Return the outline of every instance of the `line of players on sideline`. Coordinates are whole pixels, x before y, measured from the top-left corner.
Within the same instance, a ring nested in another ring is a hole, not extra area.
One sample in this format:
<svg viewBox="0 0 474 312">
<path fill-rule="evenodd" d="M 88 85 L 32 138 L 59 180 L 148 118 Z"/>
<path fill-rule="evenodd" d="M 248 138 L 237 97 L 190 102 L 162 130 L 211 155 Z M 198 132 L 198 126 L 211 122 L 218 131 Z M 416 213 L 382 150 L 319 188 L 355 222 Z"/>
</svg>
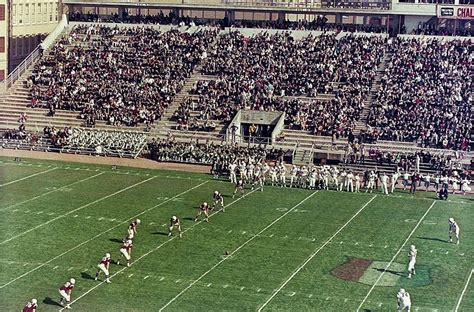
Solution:
<svg viewBox="0 0 474 312">
<path fill-rule="evenodd" d="M 118 266 L 124 259 L 126 262 L 126 266 L 130 268 L 131 262 L 131 257 L 133 246 L 133 239 L 137 232 L 137 228 L 141 221 L 140 219 L 136 219 L 129 224 L 127 230 L 127 236 L 123 239 L 119 251 L 122 259 L 115 261 Z M 200 205 L 194 220 L 198 221 L 199 217 L 203 215 L 204 217 L 204 221 L 209 222 L 209 211 L 219 206 L 222 211 L 225 212 L 224 197 L 220 192 L 216 191 L 212 194 L 213 204 L 212 209 L 206 201 Z M 74 278 L 70 278 L 70 280 L 64 283 L 59 289 L 60 299 L 58 303 L 66 309 L 71 309 L 70 305 L 72 292 L 76 285 L 76 281 Z M 104 273 L 106 283 L 111 283 L 109 276 L 109 268 L 112 261 L 110 253 L 106 253 L 101 259 L 97 266 L 95 278 L 96 282 L 98 280 L 101 273 Z M 177 231 L 180 238 L 182 238 L 181 220 L 176 216 L 172 216 L 170 220 L 168 236 L 172 236 L 173 232 Z M 22 310 L 22 312 L 36 312 L 38 305 L 37 299 L 34 298 L 26 304 Z"/>
<path fill-rule="evenodd" d="M 348 170 L 340 169 L 336 166 L 322 165 L 324 166 L 303 166 L 299 167 L 293 164 L 290 169 L 282 162 L 278 162 L 271 166 L 267 163 L 257 163 L 241 161 L 232 163 L 228 166 L 230 181 L 235 184 L 239 182 L 249 184 L 253 187 L 260 187 L 262 191 L 264 185 L 268 185 L 286 187 L 296 187 L 312 189 L 332 189 L 340 191 L 355 192 L 372 192 L 380 187 L 383 194 L 393 193 L 399 182 L 402 178 L 403 191 L 409 188 L 413 194 L 423 184 L 425 191 L 429 190 L 431 185 L 441 198 L 446 199 L 450 188 L 453 194 L 457 192 L 465 194 L 471 191 L 470 182 L 466 177 L 462 178 L 458 176 L 436 175 L 412 173 L 396 171 L 388 175 L 384 172 L 378 172 L 377 169 L 371 171 L 367 170 L 362 174 Z M 219 176 L 214 172 L 214 178 Z"/>
<path fill-rule="evenodd" d="M 397 311 L 401 311 L 406 309 L 409 312 L 410 312 L 411 308 L 411 297 L 409 293 L 405 289 L 401 288 L 397 294 Z M 407 276 L 410 280 L 415 274 L 416 276 L 415 266 L 417 258 L 418 252 L 415 245 L 411 245 L 408 254 L 408 274 Z M 452 243 L 454 237 L 458 245 L 460 241 L 460 228 L 454 218 L 449 218 L 448 222 L 449 228 L 449 242 Z"/>
</svg>

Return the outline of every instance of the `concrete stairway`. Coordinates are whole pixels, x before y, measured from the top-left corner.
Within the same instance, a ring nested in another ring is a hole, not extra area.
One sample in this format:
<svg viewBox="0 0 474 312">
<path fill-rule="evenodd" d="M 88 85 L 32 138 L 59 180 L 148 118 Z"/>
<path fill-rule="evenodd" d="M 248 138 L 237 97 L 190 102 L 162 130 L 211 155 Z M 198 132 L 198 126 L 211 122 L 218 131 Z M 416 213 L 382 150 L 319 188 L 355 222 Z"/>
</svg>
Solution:
<svg viewBox="0 0 474 312">
<path fill-rule="evenodd" d="M 292 164 L 300 166 L 303 165 L 308 165 L 313 164 L 313 154 L 312 150 L 302 149 L 298 149 L 298 147 L 294 153 L 294 156 L 292 160 Z"/>
<path fill-rule="evenodd" d="M 373 83 L 370 90 L 369 95 L 364 101 L 364 107 L 361 113 L 360 120 L 355 122 L 354 134 L 357 135 L 363 130 L 367 129 L 367 121 L 370 111 L 370 109 L 374 102 L 377 96 L 377 92 L 380 86 L 381 80 L 382 77 L 386 68 L 386 65 L 390 59 L 391 54 L 385 53 L 377 69 L 377 72 Z"/>
</svg>

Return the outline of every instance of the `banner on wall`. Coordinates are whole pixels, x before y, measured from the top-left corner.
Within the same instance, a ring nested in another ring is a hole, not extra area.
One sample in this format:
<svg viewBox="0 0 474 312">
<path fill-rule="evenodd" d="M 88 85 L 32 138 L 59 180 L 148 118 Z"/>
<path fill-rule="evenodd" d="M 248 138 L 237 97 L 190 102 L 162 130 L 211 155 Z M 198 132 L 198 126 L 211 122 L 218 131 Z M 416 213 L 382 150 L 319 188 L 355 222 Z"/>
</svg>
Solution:
<svg viewBox="0 0 474 312">
<path fill-rule="evenodd" d="M 437 18 L 456 19 L 473 20 L 474 18 L 474 6 L 462 5 L 437 5 Z"/>
</svg>

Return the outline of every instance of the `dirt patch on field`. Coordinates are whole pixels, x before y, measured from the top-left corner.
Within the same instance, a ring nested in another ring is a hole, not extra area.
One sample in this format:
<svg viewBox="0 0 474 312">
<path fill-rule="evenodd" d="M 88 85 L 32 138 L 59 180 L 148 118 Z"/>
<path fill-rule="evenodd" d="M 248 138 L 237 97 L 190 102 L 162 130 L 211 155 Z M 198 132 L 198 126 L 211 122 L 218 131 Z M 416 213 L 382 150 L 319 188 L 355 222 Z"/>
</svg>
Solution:
<svg viewBox="0 0 474 312">
<path fill-rule="evenodd" d="M 160 162 L 144 158 L 130 159 L 129 158 L 103 157 L 57 153 L 30 151 L 20 150 L 2 149 L 0 152 L 0 156 L 11 157 L 18 157 L 35 159 L 52 160 L 86 163 L 109 165 L 114 165 L 128 167 L 169 170 L 204 173 L 209 173 L 211 168 L 209 165 L 201 165 L 177 163 Z"/>
<path fill-rule="evenodd" d="M 371 265 L 373 261 L 369 260 L 351 257 L 348 257 L 347 261 L 342 265 L 334 269 L 331 273 L 335 276 L 342 279 L 357 282 L 363 275 L 367 268 Z"/>
</svg>

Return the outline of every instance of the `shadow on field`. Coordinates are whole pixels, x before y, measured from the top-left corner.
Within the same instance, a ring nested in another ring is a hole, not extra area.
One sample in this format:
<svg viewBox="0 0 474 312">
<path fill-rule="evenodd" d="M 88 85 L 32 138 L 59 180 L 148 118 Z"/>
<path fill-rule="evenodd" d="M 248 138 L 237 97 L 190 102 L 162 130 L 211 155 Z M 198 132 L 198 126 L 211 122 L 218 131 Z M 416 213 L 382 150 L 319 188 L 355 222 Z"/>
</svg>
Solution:
<svg viewBox="0 0 474 312">
<path fill-rule="evenodd" d="M 449 242 L 447 240 L 443 240 L 438 238 L 424 237 L 417 237 L 418 239 L 429 240 L 433 241 L 437 241 L 445 243 Z"/>
<path fill-rule="evenodd" d="M 184 218 L 182 219 L 184 220 L 193 221 L 196 219 L 192 217 L 186 217 Z"/>
<path fill-rule="evenodd" d="M 57 306 L 62 307 L 59 303 L 59 302 L 56 301 L 49 297 L 46 297 L 43 301 L 44 304 Z"/>
<path fill-rule="evenodd" d="M 81 278 L 86 279 L 93 280 L 96 278 L 92 276 L 89 273 L 85 272 L 81 272 Z"/>
<path fill-rule="evenodd" d="M 167 236 L 169 234 L 166 232 L 153 232 L 150 234 L 159 235 Z"/>
<path fill-rule="evenodd" d="M 386 270 L 382 268 L 373 268 L 379 272 L 383 273 L 384 271 L 388 273 L 395 274 L 393 275 L 405 276 L 405 273 L 404 272 L 400 272 L 392 270 Z"/>
<path fill-rule="evenodd" d="M 119 239 L 114 238 L 110 238 L 112 239 L 109 239 L 109 241 L 119 243 L 123 243 L 123 241 Z"/>
</svg>

